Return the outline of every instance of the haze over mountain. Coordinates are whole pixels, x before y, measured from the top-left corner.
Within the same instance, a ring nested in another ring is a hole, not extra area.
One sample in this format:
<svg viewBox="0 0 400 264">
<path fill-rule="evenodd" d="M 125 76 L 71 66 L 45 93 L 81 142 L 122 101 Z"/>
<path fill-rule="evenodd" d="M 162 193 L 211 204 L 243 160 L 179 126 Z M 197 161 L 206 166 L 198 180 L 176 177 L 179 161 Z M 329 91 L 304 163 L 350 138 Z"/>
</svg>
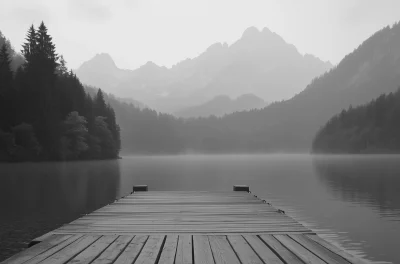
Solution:
<svg viewBox="0 0 400 264">
<path fill-rule="evenodd" d="M 131 71 L 127 70 L 119 69 L 109 54 L 103 53 L 98 54 L 90 60 L 82 64 L 76 72 L 77 75 L 82 83 L 98 87 L 103 87 L 107 91 L 111 88 L 116 86 L 122 81 L 128 78 Z"/>
<path fill-rule="evenodd" d="M 19 66 L 23 64 L 24 60 L 24 59 L 21 54 L 17 53 L 12 46 L 9 40 L 5 37 L 1 31 L 0 32 L 0 47 L 1 47 L 5 44 L 7 48 L 8 54 L 10 55 L 11 63 L 11 69 L 15 72 Z"/>
<path fill-rule="evenodd" d="M 265 100 L 272 101 L 288 99 L 302 90 L 313 79 L 332 67 L 329 62 L 324 62 L 312 55 L 301 55 L 293 45 L 287 43 L 278 35 L 265 28 L 261 31 L 254 27 L 247 29 L 239 40 L 229 46 L 225 43 L 215 43 L 196 58 L 184 60 L 169 68 L 159 66 L 150 62 L 133 71 L 119 69 L 109 55 L 103 54 L 96 55 L 93 59 L 85 63 L 76 71 L 77 75 L 83 83 L 99 87 L 118 96 L 131 97 L 161 111 L 172 112 L 185 107 L 201 104 L 219 95 L 226 95 L 230 97 L 237 97 L 243 94 L 251 93 Z"/>
<path fill-rule="evenodd" d="M 341 61 L 338 66 L 311 82 L 305 90 L 288 100 L 273 103 L 263 109 L 233 113 L 219 118 L 215 117 L 182 120 L 166 115 L 162 115 L 152 112 L 138 112 L 130 123 L 139 123 L 143 126 L 133 131 L 125 144 L 127 152 L 177 153 L 188 151 L 206 153 L 271 152 L 278 151 L 291 152 L 295 151 L 302 152 L 310 150 L 313 138 L 319 129 L 334 115 L 349 107 L 366 103 L 384 93 L 394 92 L 400 84 L 400 24 L 396 24 L 392 27 L 387 27 L 377 32 Z M 147 134 L 143 131 L 153 131 Z"/>
<path fill-rule="evenodd" d="M 188 118 L 193 117 L 207 117 L 213 115 L 217 116 L 221 116 L 235 112 L 240 111 L 262 108 L 268 104 L 264 100 L 252 94 L 244 94 L 235 99 L 231 99 L 230 97 L 224 95 L 216 96 L 211 100 L 203 104 L 195 106 L 185 108 L 174 113 L 175 116 L 180 117 Z"/>
<path fill-rule="evenodd" d="M 342 60 L 336 67 L 310 83 L 305 90 L 289 100 L 273 104 L 261 110 L 254 112 L 244 112 L 230 115 L 222 119 L 218 126 L 223 127 L 228 131 L 235 131 L 231 134 L 240 134 L 234 141 L 250 139 L 254 142 L 258 142 L 261 149 L 272 151 L 276 150 L 291 151 L 295 150 L 302 151 L 310 149 L 312 140 L 318 129 L 327 122 L 329 118 L 350 106 L 355 106 L 366 103 L 382 94 L 394 92 L 400 84 L 400 24 L 396 23 L 392 27 L 388 26 L 377 32 L 365 41 L 356 49 Z"/>
</svg>

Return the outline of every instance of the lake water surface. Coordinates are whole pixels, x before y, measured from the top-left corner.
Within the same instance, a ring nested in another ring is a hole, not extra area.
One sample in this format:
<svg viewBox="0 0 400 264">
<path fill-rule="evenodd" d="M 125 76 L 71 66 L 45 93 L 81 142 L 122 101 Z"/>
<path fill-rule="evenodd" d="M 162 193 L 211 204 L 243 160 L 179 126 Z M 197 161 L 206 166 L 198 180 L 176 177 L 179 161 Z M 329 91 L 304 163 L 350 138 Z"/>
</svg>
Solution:
<svg viewBox="0 0 400 264">
<path fill-rule="evenodd" d="M 321 233 L 324 238 L 358 255 L 375 262 L 385 262 L 400 263 L 400 155 L 378 155 L 320 156 L 275 154 L 273 155 L 209 155 L 126 157 L 120 160 L 59 163 L 42 163 L 0 164 L 0 261 L 24 248 L 30 240 L 111 202 L 116 198 L 128 194 L 134 184 L 147 184 L 151 190 L 231 190 L 233 184 L 243 184 L 250 185 L 251 191 L 261 198 L 268 200 L 276 207 L 283 209 L 288 214 L 314 230 Z"/>
</svg>

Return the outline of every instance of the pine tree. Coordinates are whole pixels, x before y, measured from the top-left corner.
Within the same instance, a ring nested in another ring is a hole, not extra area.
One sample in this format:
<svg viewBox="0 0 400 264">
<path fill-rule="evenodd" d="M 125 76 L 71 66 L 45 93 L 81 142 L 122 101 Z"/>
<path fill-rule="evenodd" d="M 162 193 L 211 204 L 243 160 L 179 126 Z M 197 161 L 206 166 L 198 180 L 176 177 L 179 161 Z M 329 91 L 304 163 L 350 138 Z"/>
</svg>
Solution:
<svg viewBox="0 0 400 264">
<path fill-rule="evenodd" d="M 12 85 L 13 81 L 13 74 L 10 66 L 11 62 L 9 55 L 8 50 L 6 43 L 4 43 L 0 49 L 0 129 L 9 130 L 13 123 L 14 115 L 14 109 L 13 105 L 14 101 L 14 97 Z"/>
<path fill-rule="evenodd" d="M 37 45 L 36 40 L 37 42 L 37 36 L 36 31 L 33 25 L 32 24 L 28 31 L 26 38 L 26 42 L 22 45 L 23 49 L 21 51 L 25 58 L 28 66 L 32 63 L 34 56 L 37 50 Z"/>
<path fill-rule="evenodd" d="M 58 58 L 56 53 L 55 50 L 55 46 L 52 41 L 52 37 L 48 34 L 47 29 L 43 21 L 42 21 L 37 31 L 36 40 L 37 46 L 37 50 L 40 60 L 41 58 L 41 63 L 43 63 L 46 68 L 47 71 L 48 69 L 51 73 L 55 73 L 56 68 L 58 64 L 57 63 Z"/>
<path fill-rule="evenodd" d="M 103 93 L 101 89 L 99 89 L 95 98 L 94 103 L 94 115 L 96 116 L 100 116 L 107 117 L 107 105 L 106 105 Z"/>
<path fill-rule="evenodd" d="M 57 67 L 57 74 L 60 76 L 67 75 L 68 73 L 68 68 L 66 66 L 66 62 L 63 56 L 64 55 L 60 55 L 60 61 Z"/>
<path fill-rule="evenodd" d="M 11 86 L 13 78 L 13 74 L 11 68 L 11 62 L 10 58 L 6 44 L 3 44 L 0 50 L 0 93 L 4 92 L 7 89 Z"/>
</svg>

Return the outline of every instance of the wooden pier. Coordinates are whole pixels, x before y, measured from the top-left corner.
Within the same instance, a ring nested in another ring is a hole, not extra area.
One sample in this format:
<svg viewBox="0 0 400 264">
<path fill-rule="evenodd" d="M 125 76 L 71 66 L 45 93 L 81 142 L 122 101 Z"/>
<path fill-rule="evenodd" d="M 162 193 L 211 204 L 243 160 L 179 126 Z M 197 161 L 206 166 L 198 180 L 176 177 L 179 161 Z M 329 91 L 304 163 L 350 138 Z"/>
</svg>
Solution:
<svg viewBox="0 0 400 264">
<path fill-rule="evenodd" d="M 359 264 L 363 262 L 322 239 L 313 232 L 271 205 L 248 192 L 247 186 L 236 186 L 236 192 L 173 192 L 147 191 L 147 186 L 136 187 L 133 193 L 57 229 L 33 241 L 33 246 L 1 263 L 23 264 L 46 263 L 77 263 L 154 264 L 158 263 L 181 264 L 204 264 L 213 263 L 218 264 L 261 263 L 285 264 L 297 263 L 344 264 L 355 263 Z"/>
</svg>

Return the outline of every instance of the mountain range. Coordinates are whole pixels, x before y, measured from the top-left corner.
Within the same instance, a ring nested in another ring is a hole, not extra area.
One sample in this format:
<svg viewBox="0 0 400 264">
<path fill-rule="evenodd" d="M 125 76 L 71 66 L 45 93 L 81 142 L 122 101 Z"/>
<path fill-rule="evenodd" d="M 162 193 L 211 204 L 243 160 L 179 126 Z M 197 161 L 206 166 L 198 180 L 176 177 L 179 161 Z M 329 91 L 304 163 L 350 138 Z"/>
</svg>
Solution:
<svg viewBox="0 0 400 264">
<path fill-rule="evenodd" d="M 277 101 L 290 98 L 304 89 L 311 80 L 329 70 L 333 66 L 328 62 L 324 62 L 312 55 L 303 55 L 299 53 L 295 46 L 287 43 L 277 34 L 264 27 L 261 32 L 253 26 L 244 31 L 242 37 L 231 45 L 224 43 L 215 43 L 197 57 L 184 60 L 169 68 L 159 66 L 152 62 L 149 62 L 135 70 L 127 70 L 118 68 L 109 54 L 98 54 L 90 60 L 82 64 L 75 72 L 83 83 L 101 88 L 120 97 L 131 97 L 157 110 L 172 113 L 184 108 L 202 104 L 219 95 L 224 95 L 234 98 L 250 93 L 269 101 Z"/>
<path fill-rule="evenodd" d="M 130 122 L 142 124 L 141 130 L 131 132 L 126 144 L 128 152 L 172 153 L 193 152 L 207 153 L 290 152 L 308 152 L 311 148 L 313 139 L 318 131 L 333 116 L 338 114 L 344 109 L 364 104 L 376 98 L 381 95 L 396 91 L 400 83 L 400 23 L 386 27 L 372 35 L 351 53 L 344 57 L 339 64 L 328 72 L 315 79 L 301 92 L 290 99 L 272 103 L 265 108 L 248 111 L 237 112 L 220 117 L 192 118 L 182 121 L 173 117 L 152 113 L 141 112 Z"/>
</svg>

